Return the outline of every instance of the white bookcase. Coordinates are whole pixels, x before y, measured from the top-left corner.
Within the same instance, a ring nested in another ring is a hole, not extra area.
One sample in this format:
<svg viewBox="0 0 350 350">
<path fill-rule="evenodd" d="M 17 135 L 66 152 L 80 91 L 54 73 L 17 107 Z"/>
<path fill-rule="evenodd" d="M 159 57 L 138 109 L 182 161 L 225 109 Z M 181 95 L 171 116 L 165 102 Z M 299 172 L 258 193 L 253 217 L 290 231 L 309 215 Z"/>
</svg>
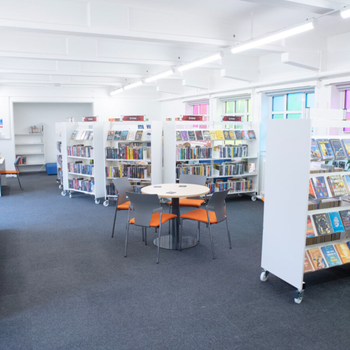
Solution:
<svg viewBox="0 0 350 350">
<path fill-rule="evenodd" d="M 56 146 L 56 156 L 57 174 L 57 178 L 56 180 L 59 185 L 59 189 L 63 189 L 63 169 L 62 150 L 62 146 L 63 148 L 62 141 L 63 140 L 62 133 L 62 124 L 64 123 L 55 123 Z"/>
<path fill-rule="evenodd" d="M 258 158 L 258 127 L 257 123 L 249 122 L 177 122 L 170 121 L 164 123 L 164 183 L 173 183 L 177 180 L 176 173 L 177 162 L 182 162 L 194 165 L 202 165 L 207 164 L 211 167 L 207 176 L 209 184 L 213 184 L 215 180 L 232 178 L 237 179 L 252 179 L 252 188 L 245 190 L 235 190 L 231 189 L 229 193 L 238 195 L 247 194 L 251 195 L 252 201 L 256 200 L 258 181 L 258 171 L 259 167 Z M 239 126 L 244 130 L 254 130 L 257 139 L 247 140 L 222 140 L 200 141 L 176 141 L 176 131 L 214 130 L 229 131 L 235 130 L 235 126 Z M 212 150 L 212 156 L 208 158 L 188 159 L 181 159 L 177 157 L 177 146 L 180 144 L 189 143 L 191 147 L 200 146 L 204 146 L 209 143 Z M 243 174 L 219 175 L 217 170 L 214 169 L 214 164 L 224 161 L 235 162 L 245 161 L 248 163 L 253 163 L 255 168 L 255 172 L 249 173 L 247 168 Z M 222 157 L 215 149 L 216 146 L 238 146 L 241 144 L 248 145 L 248 155 L 240 157 Z"/>
<path fill-rule="evenodd" d="M 96 205 L 100 203 L 100 199 L 104 197 L 104 183 L 103 179 L 104 175 L 103 140 L 103 123 L 97 122 L 82 122 L 76 123 L 63 123 L 63 138 L 66 142 L 62 142 L 63 182 L 63 188 L 62 195 L 69 194 L 69 198 L 72 198 L 73 193 L 82 193 L 94 196 Z M 83 174 L 70 171 L 68 168 L 69 163 L 75 163 L 80 162 L 84 165 L 93 165 L 92 175 Z M 81 156 L 81 154 L 73 154 L 72 152 L 68 152 L 68 148 L 74 146 L 91 147 L 89 156 Z M 79 133 L 84 131 L 93 132 L 93 140 L 72 139 L 71 136 L 76 129 Z M 91 181 L 92 186 L 91 190 L 82 189 L 77 186 L 73 189 L 72 184 L 73 179 L 80 179 L 83 181 Z"/>
<path fill-rule="evenodd" d="M 338 173 L 318 173 L 310 174 L 310 156 L 311 138 L 321 138 L 317 135 L 329 135 L 328 138 L 341 138 L 342 127 L 350 127 L 350 122 L 342 121 L 342 111 L 334 110 L 328 110 L 327 119 L 319 119 L 320 113 L 316 110 L 311 110 L 311 119 L 289 120 L 268 120 L 267 127 L 266 161 L 265 172 L 265 193 L 264 220 L 261 265 L 263 269 L 260 277 L 261 281 L 266 281 L 270 272 L 280 278 L 297 289 L 293 300 L 298 304 L 302 301 L 304 293 L 304 257 L 306 249 L 314 248 L 345 241 L 347 237 L 346 233 L 338 240 L 306 246 L 306 233 L 307 215 L 350 209 L 350 205 L 342 203 L 341 207 L 308 211 L 308 189 L 310 177 L 324 176 Z M 340 135 L 333 135 L 336 127 Z M 331 117 L 338 117 L 338 121 Z M 331 127 L 332 135 L 329 134 Z"/>
<path fill-rule="evenodd" d="M 39 132 L 35 133 L 15 133 L 15 151 L 16 157 L 20 156 L 26 161 L 18 165 L 21 172 L 32 172 L 45 170 L 45 136 L 44 132 Z"/>
<path fill-rule="evenodd" d="M 107 187 L 111 184 L 113 179 L 118 178 L 107 174 L 107 169 L 116 168 L 122 165 L 134 169 L 138 166 L 147 168 L 146 172 L 143 176 L 129 177 L 130 184 L 139 186 L 162 183 L 162 123 L 159 121 L 148 122 L 112 122 L 104 123 L 103 141 L 104 147 L 103 162 L 104 160 L 104 198 L 105 196 L 104 206 L 109 206 L 109 199 L 117 197 L 115 195 L 107 192 Z M 128 145 L 132 145 L 132 148 L 140 149 L 139 157 L 122 156 L 116 156 L 112 157 L 107 153 L 107 149 L 117 149 L 119 148 L 125 150 Z M 128 132 L 128 137 L 124 140 L 113 140 L 107 140 L 109 131 Z M 135 140 L 137 131 L 142 131 L 142 140 Z M 146 151 L 141 151 L 142 146 L 146 147 Z"/>
</svg>

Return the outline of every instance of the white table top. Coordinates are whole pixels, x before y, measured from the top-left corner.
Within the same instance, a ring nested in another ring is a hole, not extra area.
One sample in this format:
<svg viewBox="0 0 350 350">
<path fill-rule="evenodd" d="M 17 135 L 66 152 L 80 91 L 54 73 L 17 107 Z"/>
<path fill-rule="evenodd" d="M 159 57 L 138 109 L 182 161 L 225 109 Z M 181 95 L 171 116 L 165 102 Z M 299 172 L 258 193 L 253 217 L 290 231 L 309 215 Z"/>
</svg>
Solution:
<svg viewBox="0 0 350 350">
<path fill-rule="evenodd" d="M 0 164 L 3 164 L 5 162 L 5 158 L 0 158 Z"/>
<path fill-rule="evenodd" d="M 156 194 L 160 197 L 175 198 L 196 197 L 202 195 L 209 194 L 209 188 L 205 186 L 198 185 L 192 184 L 181 183 L 173 184 L 163 184 L 147 186 L 142 188 L 141 191 L 144 194 Z"/>
</svg>

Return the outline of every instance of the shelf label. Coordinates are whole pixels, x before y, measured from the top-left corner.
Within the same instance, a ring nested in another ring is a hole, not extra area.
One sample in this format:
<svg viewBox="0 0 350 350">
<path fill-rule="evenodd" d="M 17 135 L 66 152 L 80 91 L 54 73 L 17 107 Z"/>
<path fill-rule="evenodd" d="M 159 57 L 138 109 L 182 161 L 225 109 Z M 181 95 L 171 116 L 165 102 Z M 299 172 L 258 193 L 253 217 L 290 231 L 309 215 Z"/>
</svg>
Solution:
<svg viewBox="0 0 350 350">
<path fill-rule="evenodd" d="M 145 121 L 145 116 L 138 115 L 140 116 L 134 115 L 136 116 L 123 116 L 122 120 L 125 121 Z"/>
<path fill-rule="evenodd" d="M 223 121 L 233 121 L 242 122 L 242 116 L 223 116 L 222 122 Z"/>
</svg>

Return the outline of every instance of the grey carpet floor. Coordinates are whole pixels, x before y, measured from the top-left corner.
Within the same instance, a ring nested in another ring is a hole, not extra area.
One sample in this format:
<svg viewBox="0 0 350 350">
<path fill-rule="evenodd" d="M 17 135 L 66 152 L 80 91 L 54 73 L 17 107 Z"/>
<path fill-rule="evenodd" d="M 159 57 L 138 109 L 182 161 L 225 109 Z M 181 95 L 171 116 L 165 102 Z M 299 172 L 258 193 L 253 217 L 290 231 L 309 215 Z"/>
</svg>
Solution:
<svg viewBox="0 0 350 350">
<path fill-rule="evenodd" d="M 224 224 L 213 227 L 217 260 L 212 260 L 208 232 L 203 228 L 200 244 L 194 248 L 181 251 L 160 250 L 160 265 L 156 264 L 156 248 L 151 242 L 155 234 L 149 231 L 149 246 L 142 244 L 140 229 L 132 227 L 127 258 L 123 257 L 126 212 L 120 212 L 115 239 L 110 238 L 114 208 L 94 204 L 92 197 L 78 194 L 71 199 L 61 196 L 54 177 L 43 174 L 22 175 L 24 191 L 20 192 L 16 179 L 12 178 L 0 201 L 0 349 L 134 349 L 329 349 L 335 346 L 339 349 L 349 349 L 350 266 L 344 266 L 305 275 L 306 288 L 304 300 L 299 306 L 293 302 L 294 288 L 272 275 L 266 283 L 259 281 L 262 237 L 263 203 L 259 201 L 253 202 L 247 197 L 233 198 L 227 201 L 233 249 L 229 250 Z M 196 225 L 186 221 L 186 229 L 195 234 Z"/>
</svg>

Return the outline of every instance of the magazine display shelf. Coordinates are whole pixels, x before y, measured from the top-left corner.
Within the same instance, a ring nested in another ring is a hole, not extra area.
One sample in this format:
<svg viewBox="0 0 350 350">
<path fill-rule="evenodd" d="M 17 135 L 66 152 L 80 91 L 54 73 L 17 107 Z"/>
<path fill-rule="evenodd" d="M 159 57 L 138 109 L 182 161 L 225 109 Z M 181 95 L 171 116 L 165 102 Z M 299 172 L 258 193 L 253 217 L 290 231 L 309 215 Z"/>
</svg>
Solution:
<svg viewBox="0 0 350 350">
<path fill-rule="evenodd" d="M 103 204 L 105 207 L 109 206 L 111 199 L 115 200 L 118 195 L 112 195 L 107 193 L 107 187 L 113 180 L 119 177 L 107 177 L 106 168 L 109 167 L 116 167 L 119 165 L 135 165 L 146 166 L 151 169 L 150 175 L 147 171 L 147 176 L 144 178 L 136 178 L 130 177 L 128 178 L 132 185 L 140 184 L 140 186 L 144 185 L 157 184 L 162 183 L 162 123 L 158 121 L 135 122 L 130 121 L 126 122 L 109 122 L 104 123 L 103 141 L 104 143 L 104 152 L 103 156 L 104 162 L 103 172 L 104 184 L 104 200 Z M 107 158 L 107 148 L 116 148 L 131 143 L 137 146 L 138 145 L 149 145 L 150 149 L 150 157 L 144 157 L 141 159 L 126 159 L 128 158 L 119 159 Z M 107 140 L 109 131 L 128 131 L 128 138 L 125 140 Z M 142 131 L 142 140 L 135 140 L 137 130 L 138 131 Z M 130 136 L 131 132 L 134 135 L 131 140 Z M 150 133 L 150 137 L 146 136 Z"/>
<path fill-rule="evenodd" d="M 63 135 L 62 149 L 63 182 L 63 190 L 61 194 L 65 197 L 68 193 L 69 198 L 73 198 L 73 193 L 82 193 L 94 196 L 96 204 L 100 204 L 100 199 L 104 197 L 103 177 L 104 173 L 103 148 L 103 123 L 97 122 L 85 122 L 73 123 L 69 122 L 67 123 L 62 123 Z M 68 171 L 68 163 L 73 163 L 75 162 L 80 162 L 85 165 L 93 164 L 93 170 L 92 175 L 85 174 Z M 93 181 L 93 187 L 92 191 L 71 188 L 68 181 L 78 177 L 87 180 Z M 89 157 L 68 154 L 68 148 L 75 145 L 89 146 L 93 148 L 92 155 Z M 74 130 L 80 131 L 93 131 L 93 140 L 72 139 L 71 137 Z"/>
<path fill-rule="evenodd" d="M 296 288 L 294 299 L 295 303 L 300 304 L 304 296 L 304 259 L 306 250 L 336 243 L 341 243 L 350 240 L 350 231 L 343 232 L 337 240 L 307 245 L 306 234 L 307 216 L 320 213 L 336 212 L 342 210 L 350 210 L 350 205 L 345 205 L 324 209 L 308 210 L 309 197 L 308 193 L 309 179 L 313 177 L 337 174 L 346 174 L 345 172 L 319 173 L 310 174 L 310 158 L 311 138 L 320 138 L 316 134 L 325 135 L 330 128 L 339 128 L 350 127 L 350 121 L 318 119 L 317 110 L 311 110 L 311 119 L 289 120 L 267 120 L 267 135 L 265 177 L 265 195 L 262 252 L 261 265 L 263 269 L 259 279 L 265 283 L 270 273 L 278 277 Z M 282 189 L 286 189 L 287 184 L 290 195 L 288 205 L 281 205 L 281 199 L 283 195 Z M 342 111 L 328 110 L 328 115 L 331 119 L 332 114 L 338 117 L 342 118 Z M 327 137 L 340 138 L 342 135 L 332 135 Z M 330 197 L 337 199 L 344 197 Z"/>
<path fill-rule="evenodd" d="M 254 122 L 197 122 L 193 121 L 189 122 L 183 122 L 166 121 L 164 124 L 164 153 L 167 157 L 164 157 L 164 183 L 172 183 L 176 182 L 176 166 L 177 162 L 181 162 L 195 165 L 199 164 L 203 165 L 203 161 L 210 165 L 211 169 L 211 175 L 207 176 L 207 184 L 213 184 L 217 179 L 240 178 L 250 178 L 253 182 L 253 188 L 245 191 L 230 191 L 228 195 L 250 195 L 252 200 L 255 201 L 258 190 L 258 177 L 259 161 L 258 154 L 259 142 L 258 123 Z M 215 130 L 237 130 L 235 129 L 254 130 L 257 139 L 229 140 L 191 141 L 176 141 L 176 131 Z M 214 168 L 214 164 L 218 161 L 226 161 L 242 161 L 246 160 L 250 163 L 254 163 L 255 170 L 250 173 L 247 170 L 244 174 L 234 175 L 218 175 Z M 193 146 L 203 146 L 209 143 L 213 150 L 212 157 L 208 158 L 188 159 L 177 159 L 177 155 L 176 146 L 184 143 L 189 143 Z M 238 145 L 243 144 L 248 145 L 248 156 L 238 157 L 221 157 L 214 151 L 214 147 L 220 145 Z M 215 187 L 215 191 L 219 190 Z"/>
</svg>

